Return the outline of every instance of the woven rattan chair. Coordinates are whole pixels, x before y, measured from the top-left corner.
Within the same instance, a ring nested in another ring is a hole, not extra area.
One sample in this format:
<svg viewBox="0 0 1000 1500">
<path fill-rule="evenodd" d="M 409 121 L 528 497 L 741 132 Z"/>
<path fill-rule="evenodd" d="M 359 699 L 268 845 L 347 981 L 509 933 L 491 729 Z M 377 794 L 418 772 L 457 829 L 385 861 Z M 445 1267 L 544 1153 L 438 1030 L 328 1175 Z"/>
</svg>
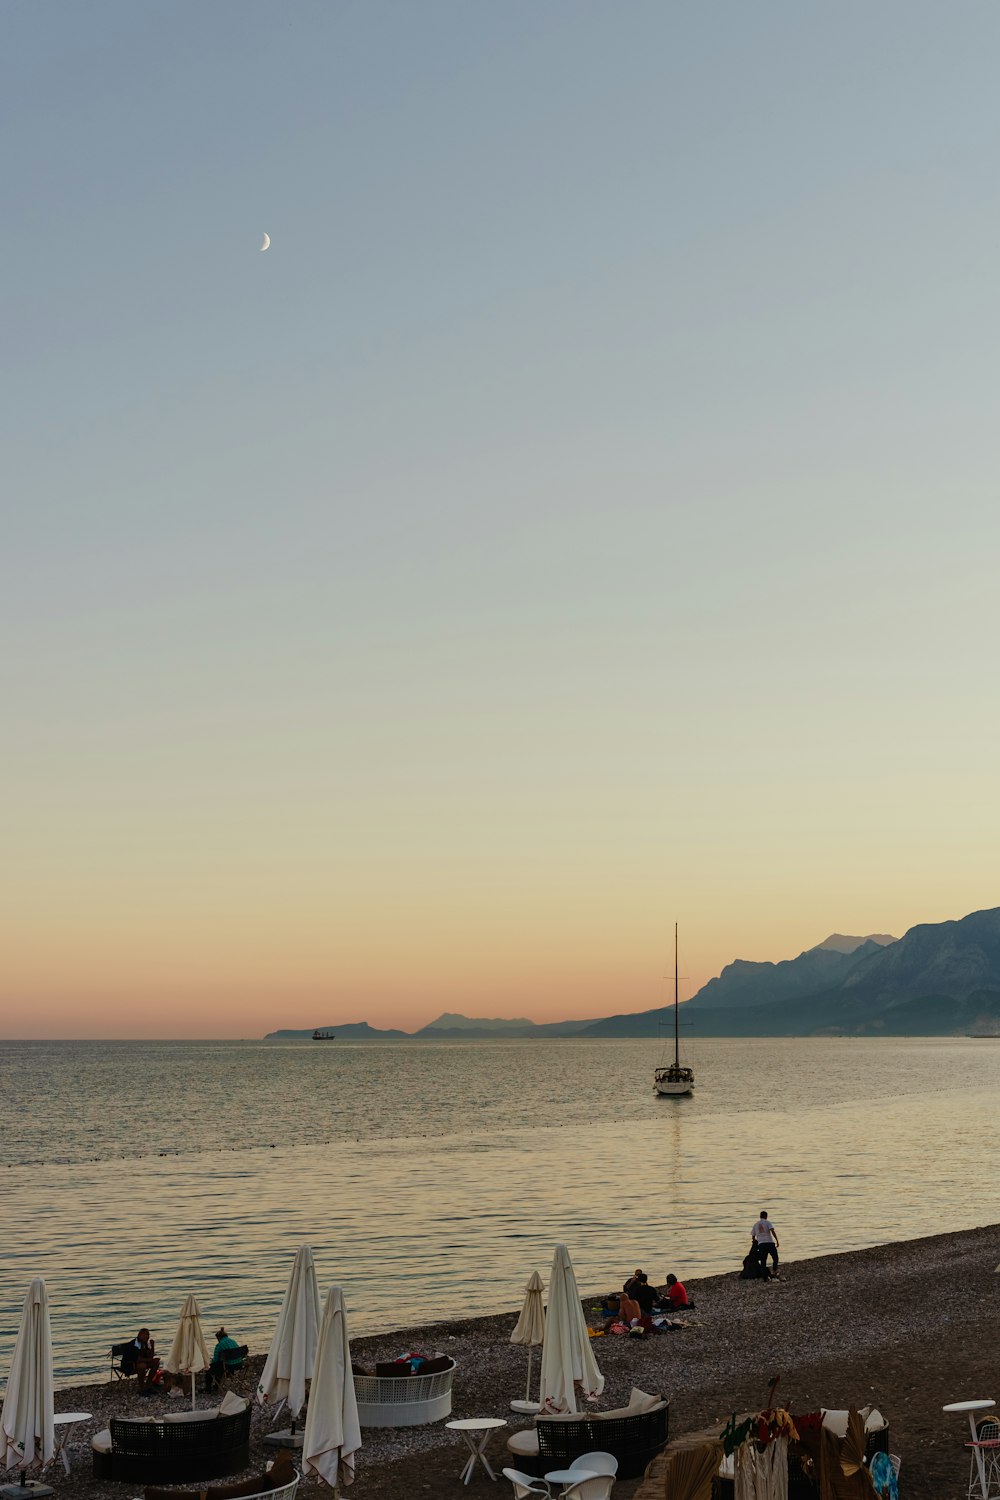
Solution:
<svg viewBox="0 0 1000 1500">
<path fill-rule="evenodd" d="M 667 1443 L 669 1426 L 669 1403 L 665 1402 L 652 1410 L 628 1415 L 602 1418 L 596 1415 L 564 1421 L 556 1417 L 537 1420 L 535 1429 L 538 1440 L 539 1467 L 542 1473 L 558 1468 L 567 1468 L 584 1453 L 606 1453 L 618 1461 L 618 1478 L 637 1478 Z"/>
</svg>

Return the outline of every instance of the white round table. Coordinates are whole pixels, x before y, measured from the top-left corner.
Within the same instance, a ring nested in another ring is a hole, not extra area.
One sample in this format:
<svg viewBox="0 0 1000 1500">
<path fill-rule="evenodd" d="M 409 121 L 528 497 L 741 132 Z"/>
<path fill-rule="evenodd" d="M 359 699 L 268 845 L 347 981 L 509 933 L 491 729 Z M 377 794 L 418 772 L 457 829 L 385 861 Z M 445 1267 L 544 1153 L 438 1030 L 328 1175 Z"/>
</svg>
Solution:
<svg viewBox="0 0 1000 1500">
<path fill-rule="evenodd" d="M 484 1451 L 494 1430 L 507 1426 L 506 1420 L 495 1418 L 483 1418 L 481 1419 L 461 1419 L 448 1421 L 445 1427 L 460 1432 L 470 1451 L 470 1457 L 463 1469 L 460 1478 L 467 1485 L 470 1481 L 477 1461 L 482 1465 L 491 1480 L 497 1480 Z"/>
<path fill-rule="evenodd" d="M 988 1494 L 985 1465 L 981 1450 L 978 1445 L 978 1438 L 975 1420 L 975 1413 L 993 1409 L 997 1403 L 992 1399 L 976 1399 L 948 1404 L 941 1407 L 945 1413 L 968 1414 L 972 1445 L 972 1455 L 978 1474 L 982 1500 L 987 1500 Z"/>
<path fill-rule="evenodd" d="M 557 1484 L 561 1486 L 565 1486 L 598 1477 L 595 1472 L 580 1468 L 576 1469 L 563 1469 L 551 1471 L 544 1475 L 545 1483 L 550 1484 Z"/>
<path fill-rule="evenodd" d="M 70 1461 L 66 1450 L 77 1425 L 82 1422 L 93 1420 L 92 1414 L 88 1412 L 68 1412 L 54 1414 L 53 1423 L 57 1429 L 55 1446 L 53 1457 L 61 1457 L 66 1474 L 70 1474 Z"/>
</svg>

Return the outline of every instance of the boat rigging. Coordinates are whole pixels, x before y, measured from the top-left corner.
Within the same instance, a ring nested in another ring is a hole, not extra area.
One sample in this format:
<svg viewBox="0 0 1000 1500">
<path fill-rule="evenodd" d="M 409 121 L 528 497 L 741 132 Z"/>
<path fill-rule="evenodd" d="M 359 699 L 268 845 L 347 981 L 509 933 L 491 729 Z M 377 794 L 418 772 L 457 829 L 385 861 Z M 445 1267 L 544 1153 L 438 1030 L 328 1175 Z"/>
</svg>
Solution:
<svg viewBox="0 0 1000 1500">
<path fill-rule="evenodd" d="M 679 974 L 678 951 L 678 924 L 675 924 L 674 1027 L 674 1053 L 672 1062 L 657 1067 L 654 1074 L 654 1088 L 656 1093 L 662 1096 L 681 1096 L 691 1094 L 694 1090 L 694 1073 L 693 1068 L 681 1065 L 679 1047 Z"/>
</svg>

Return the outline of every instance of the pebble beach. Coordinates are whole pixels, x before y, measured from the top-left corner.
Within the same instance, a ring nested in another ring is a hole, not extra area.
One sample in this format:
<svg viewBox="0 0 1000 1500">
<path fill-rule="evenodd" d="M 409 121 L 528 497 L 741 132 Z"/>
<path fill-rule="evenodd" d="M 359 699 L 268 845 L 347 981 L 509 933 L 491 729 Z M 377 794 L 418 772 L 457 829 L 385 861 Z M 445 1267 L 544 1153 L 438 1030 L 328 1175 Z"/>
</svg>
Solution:
<svg viewBox="0 0 1000 1500">
<path fill-rule="evenodd" d="M 945 1402 L 1000 1395 L 1000 1374 L 993 1335 L 1000 1306 L 1000 1225 L 784 1264 L 777 1283 L 742 1282 L 735 1273 L 685 1283 L 696 1307 L 683 1328 L 642 1342 L 610 1335 L 596 1340 L 595 1351 L 606 1383 L 599 1407 L 623 1405 L 633 1384 L 671 1397 L 671 1437 L 725 1422 L 733 1411 L 761 1407 L 771 1380 L 780 1377 L 776 1398 L 794 1411 L 874 1403 L 890 1422 L 890 1448 L 903 1459 L 900 1481 L 911 1500 L 944 1500 L 966 1494 L 967 1468 L 962 1420 L 941 1412 Z M 508 1343 L 516 1309 L 493 1316 L 400 1329 L 393 1333 L 351 1340 L 355 1359 L 366 1364 L 413 1350 L 447 1353 L 456 1359 L 453 1417 L 497 1416 L 523 1426 L 508 1404 L 523 1394 L 527 1352 Z M 420 1429 L 364 1430 L 353 1493 L 361 1500 L 408 1500 L 415 1495 L 455 1495 L 474 1492 L 509 1493 L 505 1480 L 496 1492 L 479 1472 L 466 1492 L 458 1481 L 466 1450 L 441 1423 Z M 176 1409 L 173 1400 L 141 1397 L 130 1383 L 82 1385 L 56 1392 L 56 1411 L 87 1410 L 94 1418 L 75 1433 L 69 1477 L 54 1465 L 45 1477 L 59 1495 L 99 1500 L 130 1500 L 142 1486 L 94 1480 L 91 1473 L 90 1438 L 113 1415 Z M 274 1454 L 261 1440 L 275 1424 L 271 1411 L 254 1408 L 251 1474 Z M 252 1396 L 265 1352 L 262 1348 L 231 1384 L 241 1394 Z M 617 1483 L 616 1500 L 662 1493 L 662 1485 L 651 1479 Z M 589 1323 L 601 1326 L 594 1297 L 583 1298 Z M 497 1470 L 503 1463 L 503 1432 L 490 1449 Z M 320 1484 L 303 1481 L 299 1493 L 323 1493 Z"/>
</svg>

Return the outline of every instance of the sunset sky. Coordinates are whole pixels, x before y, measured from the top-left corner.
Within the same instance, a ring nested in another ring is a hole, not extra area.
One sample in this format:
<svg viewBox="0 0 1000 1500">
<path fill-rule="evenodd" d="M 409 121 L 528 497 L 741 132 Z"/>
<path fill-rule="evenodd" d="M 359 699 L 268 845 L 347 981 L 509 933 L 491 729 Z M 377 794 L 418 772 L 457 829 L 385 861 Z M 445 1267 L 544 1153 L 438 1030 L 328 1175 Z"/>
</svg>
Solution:
<svg viewBox="0 0 1000 1500">
<path fill-rule="evenodd" d="M 784 959 L 837 931 L 892 933 L 998 904 L 1000 199 L 997 188 L 999 8 L 992 4 L 605 4 L 213 0 L 213 5 L 53 0 L 5 8 L 0 42 L 0 111 L 5 149 L 0 334 L 0 449 L 3 453 L 0 1032 L 4 1036 L 254 1036 L 274 1027 L 357 1020 L 412 1028 L 442 1011 L 555 1019 L 647 1008 L 664 1000 L 676 919 L 688 994 L 734 958 Z"/>
</svg>

